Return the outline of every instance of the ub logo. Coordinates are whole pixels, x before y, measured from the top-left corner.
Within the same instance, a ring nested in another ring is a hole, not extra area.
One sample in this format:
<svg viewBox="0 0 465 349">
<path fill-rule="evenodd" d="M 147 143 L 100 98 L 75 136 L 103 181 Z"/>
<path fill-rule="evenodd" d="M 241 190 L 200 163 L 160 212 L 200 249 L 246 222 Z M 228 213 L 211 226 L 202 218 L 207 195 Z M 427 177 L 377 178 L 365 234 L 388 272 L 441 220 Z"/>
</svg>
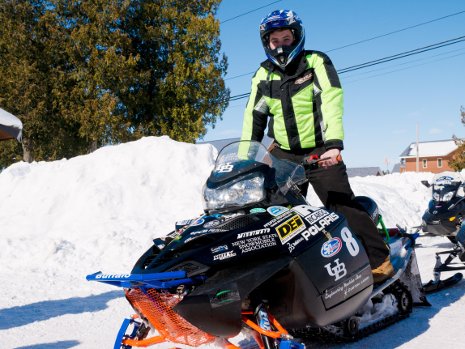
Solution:
<svg viewBox="0 0 465 349">
<path fill-rule="evenodd" d="M 227 163 L 223 164 L 217 168 L 217 172 L 223 173 L 227 173 L 232 171 L 233 169 L 233 165 L 230 163 Z"/>
<path fill-rule="evenodd" d="M 347 271 L 344 263 L 340 263 L 338 258 L 334 261 L 336 265 L 332 267 L 330 263 L 326 264 L 325 267 L 329 275 L 335 277 L 335 281 L 336 281 L 343 277 L 347 274 Z"/>
</svg>

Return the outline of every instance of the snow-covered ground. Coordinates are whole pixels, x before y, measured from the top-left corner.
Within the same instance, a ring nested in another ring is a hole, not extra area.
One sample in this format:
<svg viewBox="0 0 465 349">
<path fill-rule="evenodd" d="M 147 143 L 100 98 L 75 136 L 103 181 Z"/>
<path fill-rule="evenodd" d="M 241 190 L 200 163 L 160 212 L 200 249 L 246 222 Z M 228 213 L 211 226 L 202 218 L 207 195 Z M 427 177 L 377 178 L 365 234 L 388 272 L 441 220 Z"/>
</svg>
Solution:
<svg viewBox="0 0 465 349">
<path fill-rule="evenodd" d="M 85 276 L 100 270 L 113 273 L 129 272 L 137 258 L 150 246 L 153 238 L 164 235 L 173 230 L 175 221 L 199 216 L 202 212 L 201 189 L 214 163 L 216 151 L 210 144 L 194 145 L 176 142 L 166 137 L 148 137 L 135 142 L 102 148 L 89 155 L 54 162 L 16 163 L 0 173 L 0 266 L 2 281 L 0 304 L 0 348 L 43 349 L 72 348 L 112 348 L 115 336 L 124 317 L 131 314 L 131 308 L 123 296 L 122 290 L 111 286 L 86 281 Z M 456 286 L 428 297 L 432 307 L 416 307 L 409 318 L 353 344 L 338 345 L 339 348 L 431 348 L 460 347 L 465 341 L 465 283 L 461 282 Z M 419 182 L 423 179 L 431 180 L 433 175 L 409 173 L 350 179 L 355 194 L 371 196 L 378 204 L 387 226 L 399 225 L 407 228 L 419 225 L 430 196 L 430 191 Z M 445 238 L 420 237 L 418 241 L 422 246 L 416 249 L 423 281 L 431 280 L 435 251 L 451 246 Z M 309 193 L 309 200 L 315 204 L 320 204 L 313 193 Z"/>
</svg>

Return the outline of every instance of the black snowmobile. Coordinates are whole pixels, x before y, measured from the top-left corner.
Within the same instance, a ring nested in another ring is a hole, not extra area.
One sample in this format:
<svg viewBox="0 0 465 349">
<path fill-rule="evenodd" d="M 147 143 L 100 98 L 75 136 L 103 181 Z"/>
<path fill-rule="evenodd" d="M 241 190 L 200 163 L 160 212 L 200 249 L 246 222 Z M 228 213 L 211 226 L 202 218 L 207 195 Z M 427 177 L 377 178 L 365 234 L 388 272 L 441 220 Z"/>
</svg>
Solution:
<svg viewBox="0 0 465 349">
<path fill-rule="evenodd" d="M 255 347 L 270 349 L 305 349 L 303 342 L 307 337 L 322 336 L 339 340 L 355 340 L 409 315 L 414 304 L 428 303 L 424 297 L 414 249 L 415 236 L 399 232 L 390 238 L 391 257 L 396 275 L 380 284 L 373 284 L 371 269 L 365 250 L 357 236 L 348 226 L 345 217 L 325 209 L 309 205 L 297 187 L 306 180 L 304 166 L 277 159 L 267 152 L 264 146 L 256 142 L 235 142 L 222 149 L 204 188 L 205 213 L 197 218 L 176 223 L 175 230 L 164 238 L 156 238 L 153 245 L 139 259 L 130 274 L 104 274 L 100 272 L 90 275 L 86 279 L 123 287 L 127 299 L 137 314 L 124 320 L 113 348 L 130 348 L 168 342 L 177 345 L 197 346 L 212 343 L 231 349 Z M 374 220 L 378 221 L 378 209 L 373 200 L 365 197 L 361 199 Z"/>
<path fill-rule="evenodd" d="M 464 182 L 460 175 L 455 172 L 444 172 L 434 175 L 431 185 L 428 181 L 422 181 L 422 184 L 432 189 L 432 198 L 429 203 L 427 208 L 422 217 L 422 230 L 427 233 L 436 236 L 444 236 L 452 242 L 453 249 L 436 253 L 436 263 L 434 269 L 434 279 L 423 286 L 426 293 L 434 292 L 453 285 L 459 282 L 463 277 L 463 273 L 457 273 L 447 279 L 441 280 L 441 272 L 460 270 L 465 270 L 465 224 L 462 228 L 462 223 L 465 218 L 465 197 L 459 194 L 459 190 L 464 187 Z M 441 255 L 447 255 L 446 259 L 442 263 Z M 456 258 L 460 259 L 458 263 L 452 263 Z"/>
</svg>

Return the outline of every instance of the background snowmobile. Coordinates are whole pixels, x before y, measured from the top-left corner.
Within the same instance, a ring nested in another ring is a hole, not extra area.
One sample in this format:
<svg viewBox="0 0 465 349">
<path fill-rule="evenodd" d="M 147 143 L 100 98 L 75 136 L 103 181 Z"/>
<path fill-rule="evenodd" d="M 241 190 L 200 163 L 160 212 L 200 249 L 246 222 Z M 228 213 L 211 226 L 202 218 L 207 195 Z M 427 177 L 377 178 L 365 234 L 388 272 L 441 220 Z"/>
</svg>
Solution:
<svg viewBox="0 0 465 349">
<path fill-rule="evenodd" d="M 414 304 L 425 302 L 414 250 L 414 236 L 399 233 L 390 240 L 391 258 L 396 271 L 394 276 L 380 284 L 374 285 L 368 258 L 361 242 L 348 226 L 344 217 L 328 210 L 309 205 L 296 186 L 305 181 L 305 170 L 303 166 L 276 159 L 258 142 L 237 142 L 226 146 L 219 154 L 214 168 L 204 187 L 205 214 L 198 218 L 176 223 L 176 229 L 163 239 L 154 239 L 154 245 L 141 256 L 129 274 L 104 274 L 100 272 L 87 276 L 87 280 L 98 281 L 125 288 L 125 296 L 137 314 L 131 318 L 125 319 L 117 336 L 114 348 L 129 348 L 166 342 L 191 346 L 213 343 L 230 349 L 243 347 L 252 340 L 254 347 L 270 349 L 304 349 L 301 339 L 323 333 L 332 337 L 354 340 L 409 315 Z M 374 201 L 363 198 L 373 219 L 378 220 L 378 210 Z"/>
<path fill-rule="evenodd" d="M 453 172 L 442 172 L 434 176 L 431 184 L 425 180 L 421 183 L 432 189 L 432 198 L 429 203 L 427 208 L 422 217 L 422 227 L 423 231 L 436 236 L 443 236 L 448 238 L 453 244 L 453 249 L 436 253 L 436 263 L 434 269 L 434 279 L 424 285 L 424 291 L 427 293 L 436 291 L 453 285 L 460 281 L 463 277 L 463 273 L 457 273 L 446 279 L 440 280 L 441 272 L 448 271 L 461 270 L 465 270 L 465 225 L 462 226 L 465 216 L 465 196 L 459 194 L 465 183 L 459 173 Z M 442 263 L 441 255 L 447 255 L 446 259 Z M 453 263 L 455 258 L 459 259 L 460 263 Z"/>
</svg>

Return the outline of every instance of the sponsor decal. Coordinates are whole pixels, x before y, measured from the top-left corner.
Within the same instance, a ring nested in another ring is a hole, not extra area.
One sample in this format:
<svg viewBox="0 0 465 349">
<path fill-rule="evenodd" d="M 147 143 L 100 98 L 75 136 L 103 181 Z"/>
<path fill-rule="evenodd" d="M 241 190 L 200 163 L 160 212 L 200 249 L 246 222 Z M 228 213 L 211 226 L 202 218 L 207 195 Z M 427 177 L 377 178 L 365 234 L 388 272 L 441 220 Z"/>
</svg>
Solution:
<svg viewBox="0 0 465 349">
<path fill-rule="evenodd" d="M 334 261 L 335 265 L 333 266 L 329 263 L 325 265 L 325 267 L 329 275 L 335 277 L 335 281 L 336 281 L 343 277 L 347 274 L 347 270 L 344 263 L 339 263 L 339 258 Z"/>
<path fill-rule="evenodd" d="M 434 183 L 436 185 L 449 185 L 453 183 L 454 178 L 450 176 L 442 176 L 438 178 L 437 178 Z"/>
<path fill-rule="evenodd" d="M 316 211 L 318 211 L 322 209 L 319 207 L 315 207 L 307 205 L 299 205 L 294 207 L 293 206 L 292 210 L 298 213 L 302 216 L 307 216 Z"/>
<path fill-rule="evenodd" d="M 98 274 L 94 277 L 97 279 L 114 279 L 125 278 L 129 278 L 131 274 Z"/>
<path fill-rule="evenodd" d="M 321 231 L 323 230 L 333 222 L 337 220 L 338 220 L 339 216 L 338 215 L 334 213 L 330 213 L 330 214 L 324 217 L 318 221 L 316 222 L 305 231 L 302 235 L 306 240 L 308 240 L 313 236 L 317 234 Z"/>
<path fill-rule="evenodd" d="M 223 173 L 227 173 L 232 172 L 232 171 L 234 167 L 231 163 L 227 162 L 229 163 L 225 163 L 219 166 L 215 169 L 215 172 Z"/>
<path fill-rule="evenodd" d="M 240 233 L 237 235 L 237 239 L 239 239 L 256 236 L 256 235 L 260 235 L 265 233 L 269 233 L 270 232 L 270 228 L 264 228 L 266 229 L 261 229 L 253 231 L 246 232 Z"/>
<path fill-rule="evenodd" d="M 188 225 L 194 220 L 190 219 L 188 220 L 184 220 L 178 221 L 174 224 L 177 226 L 181 226 L 180 227 Z"/>
<path fill-rule="evenodd" d="M 234 257 L 237 255 L 234 251 L 228 251 L 214 256 L 213 259 L 214 260 L 222 260 Z"/>
<path fill-rule="evenodd" d="M 296 80 L 295 79 L 295 84 L 298 85 L 299 85 L 311 79 L 312 77 L 312 73 L 308 73 L 310 74 L 305 75 L 302 77 Z"/>
<path fill-rule="evenodd" d="M 264 227 L 274 227 L 289 217 L 295 213 L 291 211 L 287 211 L 281 215 L 269 221 L 268 223 L 264 224 Z"/>
<path fill-rule="evenodd" d="M 292 242 L 287 243 L 288 249 L 289 249 L 289 253 L 292 253 L 294 249 L 295 249 L 298 244 L 305 240 L 303 237 L 301 237 Z"/>
<path fill-rule="evenodd" d="M 276 246 L 277 244 L 275 238 L 271 235 L 261 235 L 257 236 L 244 240 L 239 240 L 232 243 L 232 246 L 239 248 L 243 254 L 249 252 L 266 248 Z"/>
<path fill-rule="evenodd" d="M 262 213 L 267 211 L 263 208 L 252 208 L 250 211 L 250 213 Z"/>
<path fill-rule="evenodd" d="M 329 258 L 337 254 L 338 254 L 342 247 L 342 242 L 340 238 L 336 237 L 335 237 L 330 240 L 324 243 L 321 249 L 321 255 L 324 257 Z"/>
<path fill-rule="evenodd" d="M 321 209 L 305 217 L 306 220 L 311 224 L 313 224 L 320 220 L 322 218 L 330 214 L 328 211 Z"/>
<path fill-rule="evenodd" d="M 213 253 L 216 253 L 223 252 L 228 250 L 228 246 L 226 245 L 223 245 L 219 246 L 211 248 L 211 252 Z"/>
<path fill-rule="evenodd" d="M 276 231 L 283 245 L 299 233 L 305 230 L 305 225 L 302 220 L 302 219 L 299 215 L 295 215 L 276 227 Z"/>
<path fill-rule="evenodd" d="M 272 206 L 267 208 L 268 213 L 269 213 L 273 216 L 278 216 L 285 212 L 289 211 L 289 209 L 285 207 L 281 206 Z"/>
<path fill-rule="evenodd" d="M 192 236 L 197 235 L 208 233 L 210 230 L 207 229 L 204 229 L 200 230 L 187 233 Z"/>
<path fill-rule="evenodd" d="M 208 232 L 211 233 L 218 233 L 225 232 L 228 230 L 224 229 L 210 228 L 212 229 L 208 229 Z"/>
<path fill-rule="evenodd" d="M 205 228 L 212 228 L 219 225 L 221 222 L 218 220 L 213 220 L 209 222 L 208 222 L 205 224 L 204 225 Z"/>
<path fill-rule="evenodd" d="M 350 297 L 354 294 L 369 286 L 370 282 L 370 278 L 371 270 L 367 268 L 356 274 L 351 276 L 341 283 L 334 287 L 326 290 L 323 294 L 323 297 L 326 302 L 325 303 L 331 304 L 335 304 L 346 298 Z"/>
<path fill-rule="evenodd" d="M 202 218 L 198 218 L 200 219 L 197 219 L 192 222 L 191 222 L 190 226 L 196 226 L 201 225 L 206 221 Z"/>
</svg>

